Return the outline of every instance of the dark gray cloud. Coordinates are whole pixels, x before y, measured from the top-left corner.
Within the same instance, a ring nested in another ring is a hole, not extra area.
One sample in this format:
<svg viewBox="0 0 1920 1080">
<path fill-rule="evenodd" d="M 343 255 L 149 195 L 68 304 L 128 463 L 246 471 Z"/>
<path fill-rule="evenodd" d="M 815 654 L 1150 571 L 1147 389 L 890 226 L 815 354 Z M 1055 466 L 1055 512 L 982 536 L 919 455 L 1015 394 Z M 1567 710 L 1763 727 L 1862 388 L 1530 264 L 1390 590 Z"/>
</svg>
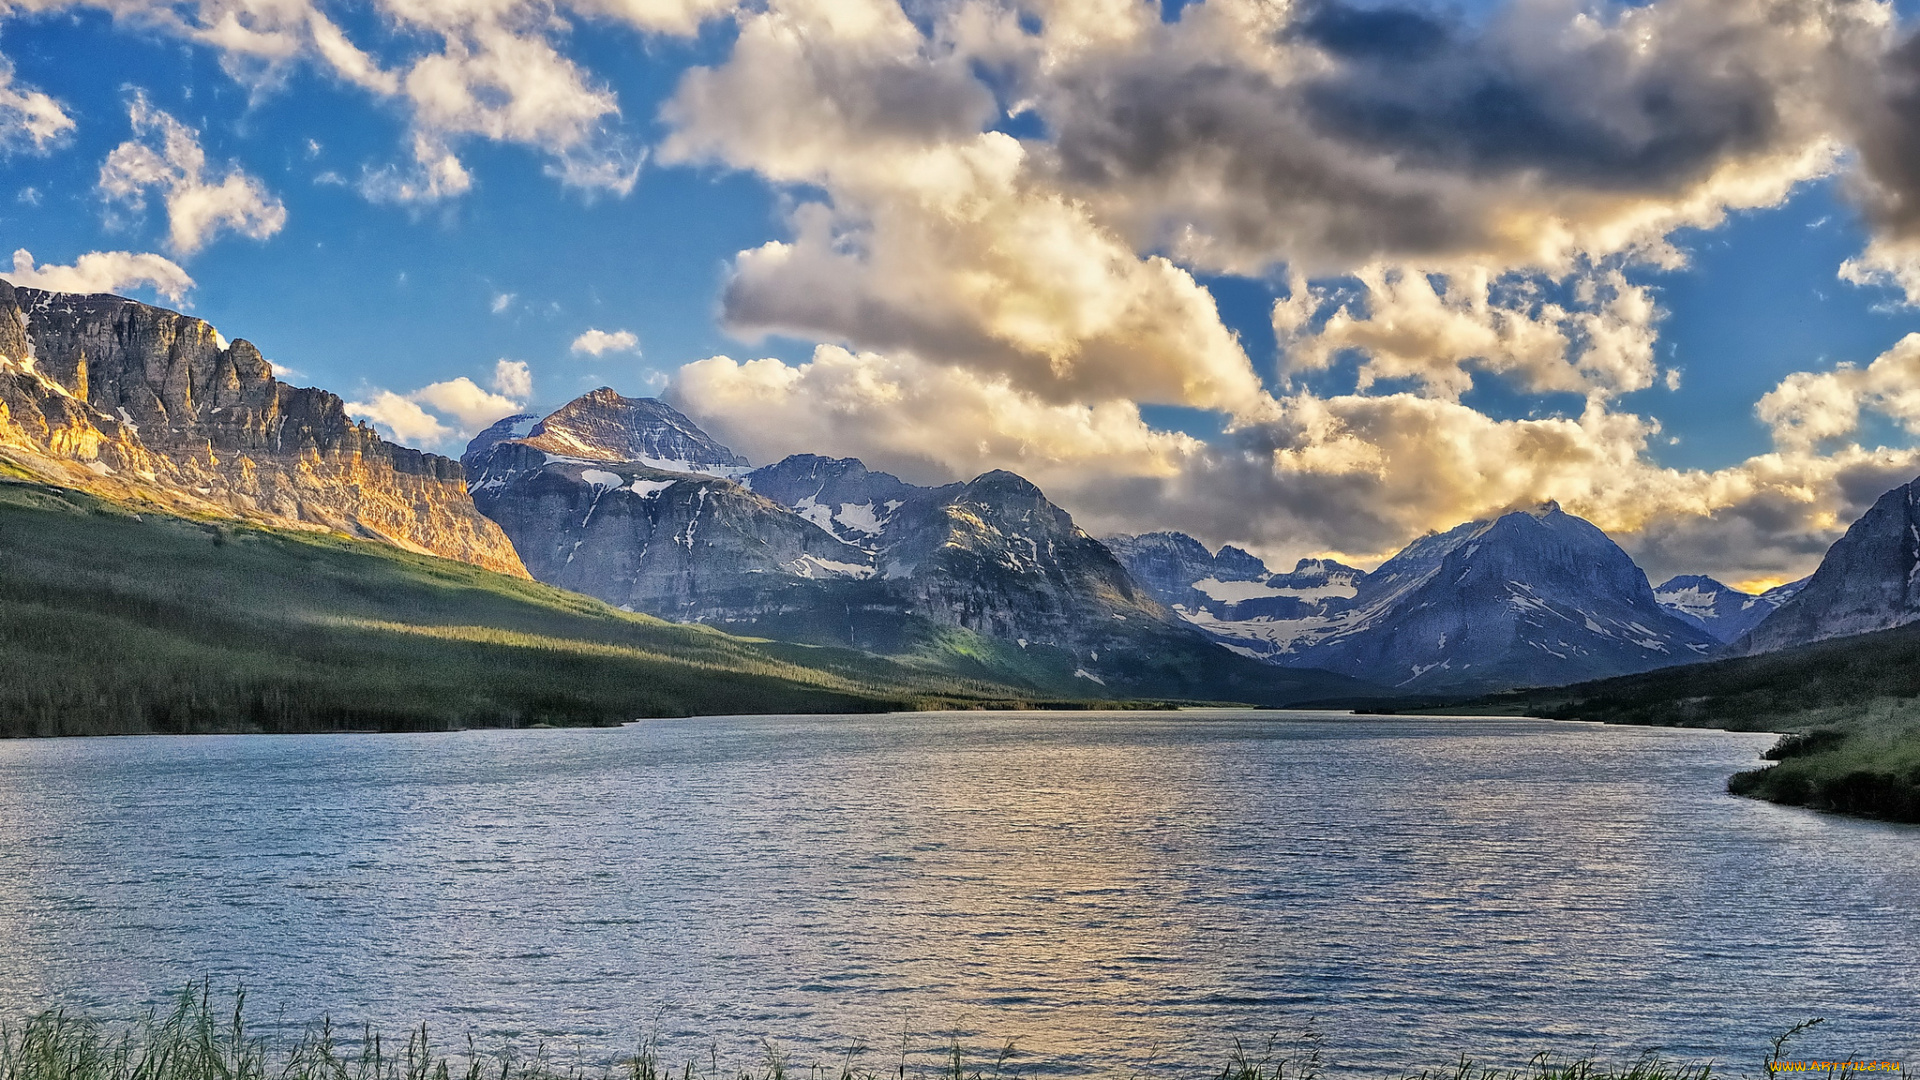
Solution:
<svg viewBox="0 0 1920 1080">
<path fill-rule="evenodd" d="M 1863 85 L 1854 98 L 1854 139 L 1861 169 L 1854 192 L 1876 226 L 1895 237 L 1910 239 L 1920 235 L 1920 33 L 1915 33 L 1890 50 L 1878 64 L 1861 70 Z"/>
<path fill-rule="evenodd" d="M 1740 34 L 1706 64 L 1674 53 L 1674 44 L 1659 41 L 1652 57 L 1618 35 L 1597 36 L 1574 47 L 1545 45 L 1545 36 L 1509 21 L 1472 31 L 1411 9 L 1356 9 L 1338 0 L 1321 0 L 1299 25 L 1298 36 L 1340 59 L 1337 69 L 1303 87 L 1308 113 L 1319 132 L 1413 162 L 1478 175 L 1531 171 L 1560 181 L 1606 189 L 1669 189 L 1697 178 L 1729 156 L 1763 151 L 1781 138 L 1782 119 L 1768 74 L 1750 61 Z"/>
<path fill-rule="evenodd" d="M 1639 8 L 1609 6 L 1592 15 L 1568 3 L 1517 3 L 1478 26 L 1415 6 L 1363 7 L 1341 0 L 1316 0 L 1272 31 L 1264 61 L 1207 46 L 1219 28 L 1185 20 L 1162 29 L 1164 44 L 1054 70 L 1040 93 L 1060 178 L 1126 217 L 1136 240 L 1151 245 L 1183 238 L 1231 269 L 1288 261 L 1329 269 L 1372 261 L 1516 255 L 1515 215 L 1601 233 L 1631 198 L 1686 205 L 1735 165 L 1758 170 L 1796 160 L 1829 133 L 1832 89 L 1838 74 L 1870 50 L 1876 5 L 1864 0 L 1671 0 Z"/>
</svg>

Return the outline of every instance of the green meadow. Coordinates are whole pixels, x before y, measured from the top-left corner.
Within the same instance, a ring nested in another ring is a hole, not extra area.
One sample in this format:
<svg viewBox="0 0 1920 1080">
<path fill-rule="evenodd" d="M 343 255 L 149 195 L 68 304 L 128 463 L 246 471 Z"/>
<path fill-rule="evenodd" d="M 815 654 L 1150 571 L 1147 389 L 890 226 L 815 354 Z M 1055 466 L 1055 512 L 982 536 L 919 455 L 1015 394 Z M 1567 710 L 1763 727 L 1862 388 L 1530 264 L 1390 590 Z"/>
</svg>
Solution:
<svg viewBox="0 0 1920 1080">
<path fill-rule="evenodd" d="M 608 725 L 645 717 L 704 714 L 871 711 L 1037 704 L 1029 690 L 855 652 L 747 639 L 621 611 L 590 598 L 448 560 L 323 533 L 278 530 L 141 513 L 73 491 L 8 477 L 0 480 L 0 735 L 439 730 L 481 726 Z"/>
</svg>

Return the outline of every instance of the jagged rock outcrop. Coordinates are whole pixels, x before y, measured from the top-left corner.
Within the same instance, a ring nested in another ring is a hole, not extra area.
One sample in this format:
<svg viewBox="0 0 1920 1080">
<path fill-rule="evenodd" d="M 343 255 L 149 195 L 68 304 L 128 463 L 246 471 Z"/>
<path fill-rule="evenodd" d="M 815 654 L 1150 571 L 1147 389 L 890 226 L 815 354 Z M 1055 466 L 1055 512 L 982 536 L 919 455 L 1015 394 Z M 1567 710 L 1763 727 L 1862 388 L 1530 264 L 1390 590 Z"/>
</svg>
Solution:
<svg viewBox="0 0 1920 1080">
<path fill-rule="evenodd" d="M 1263 582 L 1272 574 L 1263 561 L 1240 549 L 1226 545 L 1217 555 L 1186 533 L 1166 531 L 1136 535 L 1116 535 L 1102 541 L 1120 560 L 1132 576 L 1163 603 L 1178 610 L 1197 610 L 1206 606 L 1211 597 L 1208 588 L 1220 583 L 1244 583 Z"/>
<path fill-rule="evenodd" d="M 1274 620 L 1298 620 L 1323 616 L 1353 597 L 1364 572 L 1329 559 L 1301 559 L 1292 572 L 1275 574 L 1257 556 L 1229 544 L 1212 554 L 1198 540 L 1177 531 L 1114 537 L 1105 541 L 1131 573 L 1167 606 L 1223 641 L 1260 656 L 1268 652 L 1261 626 Z M 1255 626 L 1251 633 L 1239 633 L 1241 623 Z"/>
<path fill-rule="evenodd" d="M 527 437 L 529 444 L 555 454 L 609 462 L 633 462 L 662 470 L 732 476 L 745 471 L 748 461 L 717 442 L 681 413 L 657 399 L 628 399 L 609 388 L 602 388 L 575 399 L 533 427 Z"/>
<path fill-rule="evenodd" d="M 115 296 L 48 293 L 0 282 L 0 454 L 28 473 L 62 484 L 168 510 L 334 530 L 520 575 L 526 573 L 504 535 L 466 498 L 462 468 L 450 459 L 392 445 L 347 416 L 341 399 L 322 390 L 290 387 L 274 378 L 270 364 L 246 340 L 227 342 L 203 320 Z"/>
<path fill-rule="evenodd" d="M 814 582 L 865 579 L 875 574 L 870 556 L 729 479 L 656 469 L 639 463 L 564 457 L 540 448 L 539 439 L 502 439 L 487 452 L 470 488 L 476 505 L 502 527 L 536 580 L 592 595 L 634 611 L 717 625 L 751 623 L 809 603 Z"/>
<path fill-rule="evenodd" d="M 1731 642 L 1743 636 L 1804 587 L 1805 579 L 1775 587 L 1757 595 L 1739 590 L 1704 575 L 1680 575 L 1672 578 L 1656 587 L 1655 595 L 1662 607 L 1678 617 L 1698 624 L 1718 641 Z"/>
<path fill-rule="evenodd" d="M 1354 683 L 1317 672 L 1279 672 L 1234 656 L 1186 625 L 1137 585 L 1111 553 L 1026 480 L 995 471 L 965 483 L 921 488 L 851 460 L 799 455 L 754 471 L 669 406 L 603 390 L 581 397 L 515 438 L 521 421 L 484 434 L 469 451 L 474 499 L 507 532 L 536 578 L 651 614 L 798 641 L 848 645 L 878 653 L 954 656 L 953 631 L 967 642 L 996 641 L 984 658 L 970 643 L 958 647 L 982 673 L 1063 689 L 1276 702 L 1352 692 Z"/>
<path fill-rule="evenodd" d="M 1777 608 L 1729 650 L 1736 655 L 1761 653 L 1831 638 L 1902 626 L 1920 619 L 1920 479 L 1887 492 L 1830 547 L 1820 565 L 1795 596 Z"/>
</svg>

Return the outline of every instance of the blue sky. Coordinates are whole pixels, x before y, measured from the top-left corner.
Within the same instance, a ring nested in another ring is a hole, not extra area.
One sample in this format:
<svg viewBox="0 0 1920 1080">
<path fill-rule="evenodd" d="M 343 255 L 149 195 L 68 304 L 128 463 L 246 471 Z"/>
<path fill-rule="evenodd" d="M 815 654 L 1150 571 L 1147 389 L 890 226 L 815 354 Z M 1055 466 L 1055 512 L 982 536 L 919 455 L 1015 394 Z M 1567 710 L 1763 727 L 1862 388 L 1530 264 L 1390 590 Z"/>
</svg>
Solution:
<svg viewBox="0 0 1920 1080">
<path fill-rule="evenodd" d="M 1873 484 L 1915 468 L 1904 361 L 1868 366 L 1920 326 L 1902 282 L 1897 129 L 1844 111 L 1825 83 L 1687 75 L 1697 25 L 1781 6 L 1766 0 L 1510 6 L 1303 5 L 1270 39 L 1325 62 L 1309 87 L 1287 57 L 1244 51 L 1250 7 L 1225 0 L 1183 6 L 826 0 L 731 7 L 717 0 L 580 3 L 388 0 L 352 5 L 206 0 L 202 3 L 57 4 L 0 21 L 12 95 L 44 95 L 69 122 L 50 138 L 16 132 L 0 168 L 0 230 L 44 268 L 74 266 L 90 252 L 154 253 L 192 276 L 179 304 L 260 348 L 294 379 L 370 404 L 382 393 L 437 408 L 423 389 L 464 377 L 542 412 L 598 385 L 671 398 L 758 460 L 802 450 L 858 454 L 924 482 L 1005 466 L 1030 474 L 1097 531 L 1174 527 L 1285 558 L 1320 553 L 1375 558 L 1422 531 L 1538 498 L 1557 498 L 1611 529 L 1653 569 L 1698 569 L 1758 583 L 1804 571 Z M 138 110 L 170 117 L 204 153 L 209 183 L 237 170 L 278 224 L 213 222 L 184 247 L 162 185 L 115 196 L 102 170 L 131 143 L 160 149 L 159 121 L 138 125 Z M 1553 16 L 1619 29 L 1641 16 L 1673 54 L 1628 71 L 1597 46 L 1562 65 L 1532 64 L 1522 45 Z M 1496 281 L 1491 307 L 1450 308 L 1451 328 L 1421 329 L 1355 276 L 1369 269 L 1428 276 L 1455 306 L 1476 269 Z M 1859 52 L 1847 70 L 1889 63 L 1905 30 L 1890 7 L 1831 0 L 1828 33 Z M 1731 66 L 1761 74 L 1806 69 L 1758 18 L 1737 22 Z M 408 177 L 415 143 L 459 165 L 453 191 L 397 197 L 378 177 Z M 1273 99 L 1247 107 L 1177 99 L 1199 71 L 1228 71 Z M 446 412 L 430 438 L 368 405 L 393 436 L 455 454 L 479 417 Z M 1350 207 L 1339 184 L 1288 189 L 1296 175 L 1372 154 Z M 315 18 L 350 40 L 375 73 L 356 75 L 326 52 Z M 1320 159 L 1286 149 L 1275 115 L 1332 146 Z M 529 365 L 531 393 L 487 386 L 501 358 Z M 1137 8 L 1153 20 L 1092 49 L 1088 33 Z M 408 81 L 441 57 L 466 100 Z M 1314 295 L 1306 321 L 1276 332 L 1276 300 Z M 638 340 L 593 356 L 572 346 L 595 328 Z M 1650 299 L 1659 315 L 1601 317 L 1620 296 Z M 1100 110 L 1125 94 L 1152 87 L 1152 108 Z M 1884 249 L 1851 284 L 1838 271 L 1879 242 Z M 1623 351 L 1604 365 L 1586 351 L 1602 332 Z M 1874 11 L 1891 20 L 1869 34 L 1839 24 Z M 1447 333 L 1501 341 L 1449 355 Z M 105 286 L 164 301 L 150 284 L 116 279 Z M 1724 104 L 1742 94 L 1767 98 L 1745 114 Z M 1656 96 L 1684 105 L 1624 115 Z M 1329 331 L 1342 305 L 1363 325 Z"/>
</svg>

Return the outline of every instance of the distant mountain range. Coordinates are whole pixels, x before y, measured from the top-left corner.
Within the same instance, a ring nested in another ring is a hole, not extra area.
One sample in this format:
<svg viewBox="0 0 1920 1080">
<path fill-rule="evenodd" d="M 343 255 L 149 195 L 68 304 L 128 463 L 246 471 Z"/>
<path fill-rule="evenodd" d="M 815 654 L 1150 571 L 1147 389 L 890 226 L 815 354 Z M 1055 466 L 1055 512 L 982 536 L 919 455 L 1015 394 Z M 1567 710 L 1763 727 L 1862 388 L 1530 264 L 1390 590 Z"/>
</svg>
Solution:
<svg viewBox="0 0 1920 1080">
<path fill-rule="evenodd" d="M 1281 574 L 1239 547 L 1212 549 L 1178 531 L 1095 540 L 1029 481 L 1003 470 L 943 486 L 917 486 L 849 459 L 802 454 L 756 468 L 665 402 L 597 390 L 546 416 L 509 416 L 472 440 L 460 462 L 392 445 L 348 417 L 338 396 L 283 384 L 250 343 L 226 340 L 203 321 L 120 298 L 47 293 L 0 284 L 0 471 L 173 513 L 339 532 L 534 578 L 639 612 L 797 643 L 839 646 L 1056 696 L 1197 698 L 1278 704 L 1560 685 L 1731 655 L 1766 652 L 1920 621 L 1920 516 L 1914 484 L 1889 492 L 1836 543 L 1813 577 L 1754 596 L 1702 576 L 1677 576 L 1656 587 L 1601 530 L 1549 502 L 1423 537 L 1371 572 L 1327 560 L 1305 560 Z"/>
<path fill-rule="evenodd" d="M 597 390 L 543 419 L 512 417 L 476 439 L 464 457 L 478 507 L 502 525 L 536 578 L 642 611 L 780 638 L 846 645 L 894 656 L 926 648 L 945 631 L 965 632 L 998 678 L 1008 641 L 1042 669 L 1141 694 L 1214 685 L 1224 662 L 1177 631 L 1190 626 L 1235 655 L 1310 677 L 1326 671 L 1355 681 L 1286 688 L 1352 700 L 1372 694 L 1455 694 L 1563 684 L 1686 664 L 1729 651 L 1774 648 L 1920 617 L 1920 602 L 1884 582 L 1905 582 L 1920 553 L 1899 543 L 1914 500 L 1889 494 L 1835 552 L 1861 551 L 1848 566 L 1753 596 L 1701 575 L 1673 577 L 1655 590 L 1629 556 L 1599 529 L 1550 502 L 1419 539 L 1372 572 L 1317 558 L 1275 574 L 1255 555 L 1230 545 L 1215 551 L 1177 531 L 1093 540 L 1027 481 L 1005 471 L 935 488 L 913 485 L 852 460 L 801 454 L 755 469 L 666 404 Z M 1871 566 L 1884 584 L 1841 589 Z"/>
<path fill-rule="evenodd" d="M 599 389 L 535 423 L 512 417 L 475 439 L 464 457 L 476 506 L 503 528 L 535 578 L 636 611 L 757 635 L 907 656 L 1057 693 L 1241 700 L 1275 704 L 1371 693 L 1365 683 L 1315 670 L 1285 671 L 1232 653 L 1177 617 L 1133 580 L 1113 554 L 1026 480 L 1003 470 L 935 488 L 912 485 L 853 460 L 800 455 L 755 470 L 668 405 Z"/>
<path fill-rule="evenodd" d="M 1719 643 L 1698 621 L 1679 617 L 1661 605 L 1638 566 L 1600 530 L 1551 503 L 1421 538 L 1369 574 L 1330 561 L 1304 560 L 1289 574 L 1262 577 L 1244 552 L 1227 548 L 1207 563 L 1202 546 L 1180 534 L 1117 538 L 1113 542 L 1130 566 L 1157 560 L 1156 571 L 1174 567 L 1163 551 L 1184 552 L 1179 575 L 1148 574 L 1182 614 L 1236 648 L 1280 664 L 1354 673 L 1402 692 L 1435 692 L 1542 685 L 1637 671 L 1699 659 Z M 1181 581 L 1196 571 L 1207 576 Z"/>
</svg>

